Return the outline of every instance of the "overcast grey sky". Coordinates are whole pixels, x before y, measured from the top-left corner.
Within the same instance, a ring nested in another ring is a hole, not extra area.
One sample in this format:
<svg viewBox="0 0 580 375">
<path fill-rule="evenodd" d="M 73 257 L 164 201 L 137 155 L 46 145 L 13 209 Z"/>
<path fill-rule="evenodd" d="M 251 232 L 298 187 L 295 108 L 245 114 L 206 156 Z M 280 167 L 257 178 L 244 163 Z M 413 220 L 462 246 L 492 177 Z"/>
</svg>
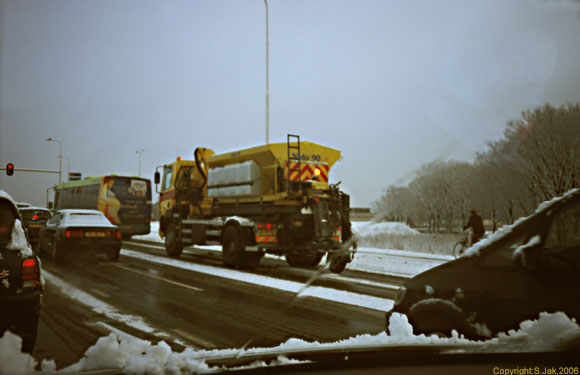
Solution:
<svg viewBox="0 0 580 375">
<path fill-rule="evenodd" d="M 420 165 L 440 157 L 471 161 L 475 152 L 483 150 L 486 142 L 501 137 L 506 121 L 520 116 L 521 111 L 546 103 L 561 104 L 580 101 L 580 2 L 525 0 L 442 1 L 420 0 L 270 0 L 270 142 L 285 142 L 287 133 L 299 134 L 301 138 L 340 149 L 344 159 L 331 171 L 331 180 L 341 181 L 354 206 L 369 206 L 389 184 L 397 183 Z M 138 174 L 138 149 L 145 149 L 142 155 L 142 175 L 152 179 L 155 166 L 172 161 L 177 156 L 190 159 L 196 146 L 206 146 L 220 153 L 265 143 L 265 8 L 263 0 L 123 0 L 1 0 L 0 163 L 14 162 L 17 168 L 58 169 L 58 144 L 44 141 L 48 136 L 60 140 L 71 170 L 88 175 Z M 45 205 L 46 188 L 58 181 L 58 176 L 18 172 L 10 178 L 0 173 L 0 187 L 18 199 Z"/>
</svg>

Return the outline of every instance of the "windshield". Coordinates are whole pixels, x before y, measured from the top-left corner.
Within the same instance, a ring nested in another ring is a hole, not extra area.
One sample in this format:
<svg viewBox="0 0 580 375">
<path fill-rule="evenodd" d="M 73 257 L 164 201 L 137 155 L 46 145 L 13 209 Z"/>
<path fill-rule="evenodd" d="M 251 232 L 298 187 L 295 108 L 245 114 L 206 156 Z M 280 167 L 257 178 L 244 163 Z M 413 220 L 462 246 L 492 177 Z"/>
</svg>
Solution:
<svg viewBox="0 0 580 375">
<path fill-rule="evenodd" d="M 116 197 L 119 199 L 151 200 L 150 181 L 142 179 L 119 177 L 107 177 L 112 183 L 112 185 L 108 185 L 108 196 Z"/>
<path fill-rule="evenodd" d="M 432 351 L 455 358 L 472 351 L 521 352 L 565 352 L 578 337 L 580 314 L 580 55 L 580 0 L 332 0 L 140 1 L 0 0 L 0 160 L 0 187 L 22 206 L 22 231 L 8 215 L 0 220 L 0 245 L 9 243 L 12 230 L 29 242 L 38 267 L 12 251 L 12 268 L 0 266 L 0 291 L 20 291 L 0 304 L 0 352 L 23 354 L 23 361 L 0 361 L 0 373 L 15 373 L 36 360 L 36 366 L 22 371 L 115 371 L 124 373 L 169 374 L 216 371 L 247 365 L 273 366 L 309 360 L 318 363 L 333 352 L 345 366 L 354 357 L 346 347 L 366 348 L 370 364 L 386 351 L 415 358 Z M 568 362 L 556 361 L 544 367 L 567 368 Z M 458 369 L 439 370 L 427 365 L 425 372 L 443 373 Z M 43 285 L 40 291 L 20 285 Z M 491 361 L 484 372 L 494 374 Z M 377 353 L 367 347 L 384 346 Z"/>
<path fill-rule="evenodd" d="M 43 221 L 47 220 L 51 218 L 51 214 L 50 211 L 44 210 L 26 210 L 20 209 L 20 213 L 24 221 Z"/>
<path fill-rule="evenodd" d="M 97 213 L 71 213 L 64 216 L 64 223 L 67 225 L 71 224 L 92 225 L 111 225 L 108 219 L 101 214 Z"/>
</svg>

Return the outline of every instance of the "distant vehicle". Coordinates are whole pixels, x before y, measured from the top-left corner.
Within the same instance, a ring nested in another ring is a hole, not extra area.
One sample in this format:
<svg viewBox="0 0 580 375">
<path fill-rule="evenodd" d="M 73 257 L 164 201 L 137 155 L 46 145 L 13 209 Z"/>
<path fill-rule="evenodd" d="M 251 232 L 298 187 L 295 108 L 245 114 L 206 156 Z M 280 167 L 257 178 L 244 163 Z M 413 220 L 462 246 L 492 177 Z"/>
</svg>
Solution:
<svg viewBox="0 0 580 375">
<path fill-rule="evenodd" d="M 39 261 L 32 251 L 21 223 L 21 218 L 15 203 L 7 193 L 0 189 L 0 337 L 6 329 L 23 337 L 23 349 L 28 352 L 32 352 L 36 341 L 42 291 L 41 272 Z"/>
<path fill-rule="evenodd" d="M 518 327 L 519 323 L 528 319 L 537 319 L 540 312 L 551 312 L 562 311 L 572 318 L 580 319 L 580 215 L 580 190 L 573 190 L 558 199 L 542 204 L 534 214 L 518 221 L 512 226 L 504 227 L 494 235 L 468 249 L 463 257 L 424 272 L 407 281 L 400 291 L 393 309 L 386 314 L 387 322 L 393 312 L 406 314 L 416 333 L 449 335 L 453 329 L 471 338 L 480 338 Z"/>
<path fill-rule="evenodd" d="M 151 198 L 151 181 L 143 178 L 110 175 L 99 177 L 89 177 L 82 180 L 59 184 L 55 188 L 55 210 L 66 209 L 95 209 L 104 213 L 111 223 L 118 226 L 124 238 L 129 238 L 133 235 L 149 234 L 150 230 L 151 210 L 152 205 Z"/>
<path fill-rule="evenodd" d="M 40 230 L 45 226 L 47 221 L 52 217 L 52 212 L 48 209 L 40 207 L 30 207 L 18 208 L 22 217 L 23 223 L 27 231 L 33 249 L 36 249 L 38 244 Z"/>
<path fill-rule="evenodd" d="M 40 232 L 39 254 L 50 259 L 56 263 L 72 257 L 89 257 L 99 253 L 104 253 L 110 261 L 116 261 L 119 256 L 121 245 L 121 234 L 117 227 L 109 222 L 102 212 L 96 210 L 74 209 L 66 209 L 57 211 Z"/>
</svg>

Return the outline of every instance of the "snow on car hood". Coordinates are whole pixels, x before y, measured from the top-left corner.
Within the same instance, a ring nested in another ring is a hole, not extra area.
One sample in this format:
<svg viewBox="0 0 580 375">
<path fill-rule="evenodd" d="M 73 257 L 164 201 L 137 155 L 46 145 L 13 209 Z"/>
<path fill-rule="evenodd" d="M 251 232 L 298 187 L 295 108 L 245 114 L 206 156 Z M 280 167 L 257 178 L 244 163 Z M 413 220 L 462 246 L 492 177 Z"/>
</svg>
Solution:
<svg viewBox="0 0 580 375">
<path fill-rule="evenodd" d="M 572 343 L 580 339 L 580 326 L 562 312 L 550 314 L 542 312 L 537 320 L 521 322 L 519 329 L 501 333 L 497 337 L 484 341 L 471 341 L 459 335 L 454 330 L 452 338 L 440 338 L 435 336 L 415 335 L 405 315 L 394 313 L 389 320 L 389 334 L 384 332 L 377 335 L 362 335 L 332 343 L 309 342 L 299 339 L 290 339 L 277 347 L 265 348 L 211 350 L 199 350 L 187 348 L 181 352 L 173 352 L 167 343 L 161 341 L 156 344 L 121 333 L 113 333 L 100 339 L 86 351 L 84 357 L 78 362 L 62 370 L 64 373 L 110 369 L 117 369 L 123 373 L 139 374 L 210 373 L 226 370 L 224 366 L 210 366 L 212 362 L 227 363 L 227 359 L 239 359 L 245 356 L 256 358 L 274 355 L 278 360 L 268 364 L 273 366 L 300 362 L 289 358 L 292 353 L 313 353 L 322 350 L 329 350 L 337 352 L 347 352 L 355 349 L 398 348 L 402 346 L 431 347 L 442 350 L 442 353 L 497 352 L 539 352 L 565 349 Z M 21 339 L 8 332 L 0 340 L 0 373 L 40 373 L 34 369 L 38 362 L 29 354 L 20 352 Z M 54 361 L 43 360 L 40 365 L 42 372 L 50 372 L 56 369 Z M 268 365 L 264 362 L 259 360 L 244 368 L 263 367 Z"/>
<path fill-rule="evenodd" d="M 503 226 L 490 236 L 478 242 L 466 250 L 463 256 L 476 256 L 480 254 L 480 250 L 492 243 L 503 237 L 510 232 L 517 226 L 540 212 L 545 210 L 557 203 L 566 199 L 579 192 L 580 192 L 580 189 L 573 189 L 560 196 L 544 202 L 537 207 L 534 213 L 526 217 L 522 217 L 518 219 L 512 224 Z"/>
</svg>

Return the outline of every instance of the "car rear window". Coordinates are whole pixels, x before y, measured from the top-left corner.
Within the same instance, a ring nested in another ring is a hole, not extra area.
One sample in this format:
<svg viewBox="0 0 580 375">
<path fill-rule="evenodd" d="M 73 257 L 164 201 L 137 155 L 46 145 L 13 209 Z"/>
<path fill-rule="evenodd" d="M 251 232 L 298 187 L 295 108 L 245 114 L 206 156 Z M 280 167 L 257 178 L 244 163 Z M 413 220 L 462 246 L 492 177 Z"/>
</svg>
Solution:
<svg viewBox="0 0 580 375">
<path fill-rule="evenodd" d="M 66 217 L 65 222 L 68 224 L 76 224 L 97 225 L 111 225 L 108 219 L 104 216 L 99 214 L 87 213 L 71 213 Z"/>
<path fill-rule="evenodd" d="M 14 214 L 13 210 L 10 204 L 5 201 L 0 200 L 0 244 L 4 245 L 10 242 L 12 229 L 16 218 Z"/>
<path fill-rule="evenodd" d="M 24 220 L 26 221 L 47 220 L 51 218 L 50 212 L 42 210 L 20 210 L 21 215 Z"/>
</svg>

